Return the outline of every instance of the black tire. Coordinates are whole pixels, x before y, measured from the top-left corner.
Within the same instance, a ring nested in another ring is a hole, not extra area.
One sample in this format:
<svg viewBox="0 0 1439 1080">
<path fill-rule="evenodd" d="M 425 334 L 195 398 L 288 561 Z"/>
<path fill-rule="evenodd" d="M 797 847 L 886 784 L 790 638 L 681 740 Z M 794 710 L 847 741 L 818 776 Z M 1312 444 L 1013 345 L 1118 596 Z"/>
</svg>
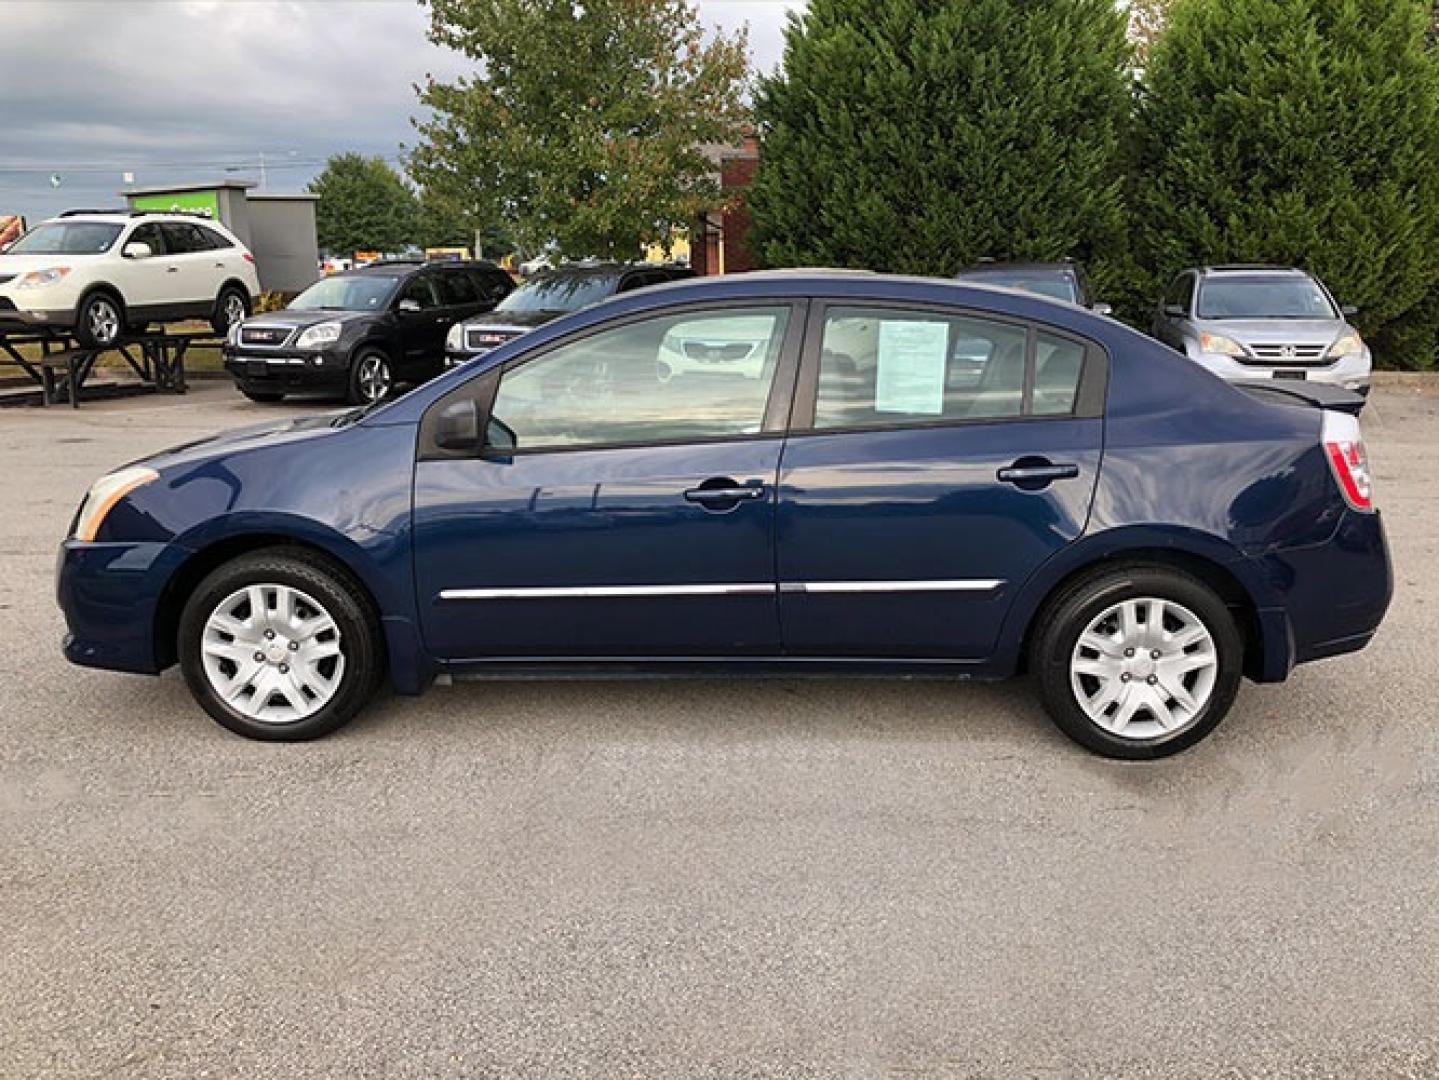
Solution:
<svg viewBox="0 0 1439 1080">
<path fill-rule="evenodd" d="M 247 554 L 224 564 L 208 575 L 188 599 L 179 622 L 177 650 L 184 678 L 197 701 L 219 724 L 238 734 L 262 741 L 304 741 L 328 734 L 347 724 L 376 693 L 385 672 L 385 655 L 378 614 L 361 587 L 345 571 L 323 557 L 302 548 L 276 547 Z M 313 713 L 300 719 L 277 722 L 253 719 L 224 702 L 213 685 L 203 663 L 201 647 L 207 621 L 221 604 L 239 590 L 255 584 L 286 586 L 310 596 L 333 619 L 339 635 L 339 650 L 344 665 L 332 697 Z"/>
<path fill-rule="evenodd" d="M 217 335 L 223 336 L 227 334 L 233 323 L 248 317 L 251 312 L 251 302 L 248 293 L 243 289 L 233 285 L 227 285 L 222 288 L 217 296 L 210 320 L 210 326 Z"/>
<path fill-rule="evenodd" d="M 1204 739 L 1227 715 L 1236 697 L 1244 664 L 1244 640 L 1227 605 L 1206 583 L 1191 575 L 1172 568 L 1143 564 L 1121 565 L 1083 579 L 1054 598 L 1039 614 L 1031 648 L 1030 668 L 1037 680 L 1042 702 L 1055 724 L 1075 742 L 1104 757 L 1131 760 L 1152 760 L 1179 753 Z M 1135 598 L 1153 598 L 1177 604 L 1195 616 L 1209 632 L 1217 659 L 1217 670 L 1208 700 L 1190 720 L 1169 733 L 1149 738 L 1120 736 L 1099 725 L 1081 706 L 1071 681 L 1071 665 L 1080 636 L 1113 605 Z"/>
<path fill-rule="evenodd" d="M 284 396 L 283 392 L 249 390 L 242 388 L 241 392 L 246 397 L 253 402 L 269 404 L 277 403 L 283 400 Z"/>
<path fill-rule="evenodd" d="M 393 366 L 387 354 L 377 348 L 366 348 L 359 351 L 351 361 L 346 400 L 353 405 L 366 405 L 388 398 L 395 388 Z M 377 397 L 372 391 L 369 376 L 373 369 L 371 365 L 377 365 L 383 374 L 385 385 Z"/>
<path fill-rule="evenodd" d="M 82 347 L 94 349 L 99 348 L 111 348 L 122 339 L 126 324 L 126 317 L 123 303 L 109 291 L 97 290 L 85 296 L 76 312 L 75 338 Z"/>
</svg>

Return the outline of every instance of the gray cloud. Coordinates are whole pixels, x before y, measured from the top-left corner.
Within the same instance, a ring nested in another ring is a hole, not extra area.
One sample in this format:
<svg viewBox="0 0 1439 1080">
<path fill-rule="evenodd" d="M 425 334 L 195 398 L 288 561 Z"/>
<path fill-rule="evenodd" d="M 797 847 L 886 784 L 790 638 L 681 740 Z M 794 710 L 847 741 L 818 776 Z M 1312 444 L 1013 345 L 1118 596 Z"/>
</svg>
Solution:
<svg viewBox="0 0 1439 1080">
<path fill-rule="evenodd" d="M 424 10 L 410 0 L 11 0 L 0 6 L 0 213 L 19 212 L 36 219 L 72 205 L 116 205 L 124 171 L 133 172 L 141 185 L 232 177 L 258 180 L 260 154 L 265 156 L 270 189 L 299 190 L 330 153 L 351 150 L 393 157 L 412 134 L 410 119 L 417 109 L 412 86 L 430 74 L 447 79 L 468 70 L 467 61 L 427 42 Z M 748 23 L 755 67 L 769 71 L 779 62 L 786 9 L 799 7 L 804 0 L 697 0 L 705 24 L 730 29 Z M 48 182 L 53 173 L 62 177 L 59 190 Z"/>
</svg>

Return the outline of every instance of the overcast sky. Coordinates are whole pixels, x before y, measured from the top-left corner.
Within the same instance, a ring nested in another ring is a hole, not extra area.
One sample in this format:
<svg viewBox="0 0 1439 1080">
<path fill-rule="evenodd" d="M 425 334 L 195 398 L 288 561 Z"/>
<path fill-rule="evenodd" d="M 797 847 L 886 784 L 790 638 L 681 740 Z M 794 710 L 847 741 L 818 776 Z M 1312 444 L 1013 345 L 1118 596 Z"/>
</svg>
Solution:
<svg viewBox="0 0 1439 1080">
<path fill-rule="evenodd" d="M 0 213 L 23 213 L 33 221 L 68 207 L 119 205 L 124 172 L 133 172 L 138 185 L 233 178 L 259 180 L 259 156 L 266 157 L 269 191 L 301 191 L 330 153 L 352 150 L 394 158 L 412 137 L 410 118 L 418 110 L 412 86 L 430 73 L 444 79 L 467 71 L 466 61 L 427 42 L 425 13 L 415 0 L 0 0 Z M 755 66 L 772 70 L 780 57 L 785 13 L 803 0 L 696 0 L 705 24 L 730 29 L 748 23 Z"/>
</svg>

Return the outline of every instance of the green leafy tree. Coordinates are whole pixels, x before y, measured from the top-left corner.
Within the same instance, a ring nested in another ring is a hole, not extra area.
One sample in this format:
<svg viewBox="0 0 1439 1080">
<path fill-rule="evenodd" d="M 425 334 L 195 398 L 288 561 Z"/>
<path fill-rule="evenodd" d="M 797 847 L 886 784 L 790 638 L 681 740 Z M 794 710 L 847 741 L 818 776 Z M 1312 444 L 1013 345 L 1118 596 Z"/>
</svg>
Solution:
<svg viewBox="0 0 1439 1080">
<path fill-rule="evenodd" d="M 415 242 L 418 210 L 415 194 L 396 171 L 380 157 L 366 157 L 356 153 L 343 153 L 331 157 L 322 173 L 311 182 L 309 190 L 320 197 L 316 207 L 318 237 L 321 248 L 332 254 L 348 256 L 357 251 L 397 252 Z"/>
<path fill-rule="evenodd" d="M 1382 359 L 1424 366 L 1432 362 L 1436 340 L 1439 231 L 1439 66 L 1425 43 L 1430 5 L 1412 0 L 1182 0 L 1152 52 L 1139 111 L 1136 181 L 1137 247 L 1152 299 L 1175 271 L 1190 265 L 1228 261 L 1297 264 L 1319 275 L 1343 301 L 1362 307 L 1361 324 Z"/>
<path fill-rule="evenodd" d="M 926 274 L 948 274 L 983 257 L 1042 260 L 1071 256 L 1089 261 L 1102 288 L 1122 262 L 1125 228 L 1120 157 L 1130 100 L 1125 18 L 1112 0 L 812 0 L 805 14 L 790 16 L 782 73 L 761 83 L 757 106 L 763 154 L 750 200 L 760 255 L 770 265 L 820 264 Z"/>
<path fill-rule="evenodd" d="M 410 173 L 423 187 L 455 205 L 470 207 L 481 222 L 505 221 L 516 242 L 529 251 L 555 244 L 562 255 L 633 258 L 646 242 L 662 241 L 719 198 L 712 166 L 703 153 L 704 144 L 735 142 L 743 126 L 747 49 L 745 35 L 715 35 L 706 43 L 694 8 L 683 0 L 425 0 L 430 13 L 430 39 L 475 61 L 476 73 L 451 83 L 429 80 L 419 91 L 429 116 L 415 121 L 420 140 L 411 153 Z"/>
</svg>

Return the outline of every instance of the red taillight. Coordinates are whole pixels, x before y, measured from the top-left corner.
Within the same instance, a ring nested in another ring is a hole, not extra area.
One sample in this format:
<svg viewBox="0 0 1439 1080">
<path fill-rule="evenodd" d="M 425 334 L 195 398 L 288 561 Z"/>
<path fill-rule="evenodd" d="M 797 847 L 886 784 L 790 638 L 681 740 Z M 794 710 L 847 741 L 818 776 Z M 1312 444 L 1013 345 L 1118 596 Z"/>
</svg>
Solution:
<svg viewBox="0 0 1439 1080">
<path fill-rule="evenodd" d="M 255 260 L 253 254 L 247 251 L 243 252 L 243 257 L 248 263 L 254 264 Z"/>
<path fill-rule="evenodd" d="M 1332 471 L 1347 503 L 1356 511 L 1372 512 L 1374 508 L 1372 479 L 1357 419 L 1343 414 L 1326 411 L 1323 432 L 1324 449 Z"/>
</svg>

